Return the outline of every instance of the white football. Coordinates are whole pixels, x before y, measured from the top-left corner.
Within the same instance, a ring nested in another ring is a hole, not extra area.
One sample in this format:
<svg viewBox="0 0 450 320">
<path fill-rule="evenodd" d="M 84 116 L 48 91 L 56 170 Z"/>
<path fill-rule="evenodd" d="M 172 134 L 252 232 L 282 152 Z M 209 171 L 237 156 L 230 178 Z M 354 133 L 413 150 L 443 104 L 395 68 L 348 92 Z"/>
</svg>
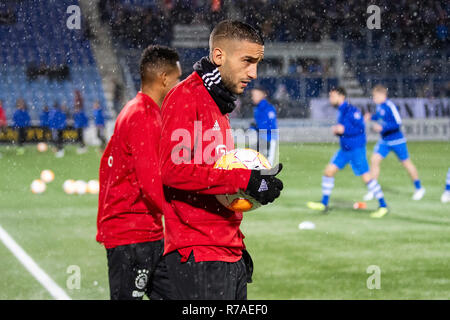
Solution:
<svg viewBox="0 0 450 320">
<path fill-rule="evenodd" d="M 74 184 L 75 189 L 75 193 L 82 195 L 86 193 L 87 191 L 87 183 L 85 181 L 81 180 L 76 180 Z"/>
<path fill-rule="evenodd" d="M 47 143 L 43 142 L 41 142 L 37 144 L 37 150 L 40 152 L 44 152 L 48 150 L 48 146 Z"/>
<path fill-rule="evenodd" d="M 92 194 L 98 194 L 99 190 L 99 181 L 97 180 L 89 180 L 87 184 L 87 192 L 91 193 Z"/>
<path fill-rule="evenodd" d="M 43 170 L 40 175 L 41 179 L 42 180 L 46 183 L 49 183 L 53 181 L 55 176 L 53 172 L 54 171 L 48 170 Z"/>
<path fill-rule="evenodd" d="M 75 193 L 75 180 L 71 179 L 67 179 L 63 184 L 63 189 L 66 194 L 71 194 Z"/>
<path fill-rule="evenodd" d="M 37 180 L 33 180 L 33 181 L 31 184 L 31 189 L 32 193 L 36 194 L 40 194 L 44 192 L 46 190 L 46 186 L 45 182 L 39 179 L 35 179 Z"/>
</svg>

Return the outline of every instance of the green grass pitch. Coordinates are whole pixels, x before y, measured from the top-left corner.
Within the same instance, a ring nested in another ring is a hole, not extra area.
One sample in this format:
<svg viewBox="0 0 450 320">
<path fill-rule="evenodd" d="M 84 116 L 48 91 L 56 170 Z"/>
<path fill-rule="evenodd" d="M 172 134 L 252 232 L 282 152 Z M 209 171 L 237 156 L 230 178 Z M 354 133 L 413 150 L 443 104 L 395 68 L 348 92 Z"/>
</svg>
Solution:
<svg viewBox="0 0 450 320">
<path fill-rule="evenodd" d="M 370 201 L 365 211 L 351 209 L 354 201 L 360 201 L 367 190 L 360 178 L 355 177 L 349 167 L 338 173 L 330 203 L 332 210 L 326 215 L 315 213 L 304 207 L 307 201 L 320 199 L 322 170 L 338 146 L 333 144 L 281 144 L 280 159 L 284 166 L 281 176 L 285 185 L 282 196 L 273 204 L 244 215 L 242 230 L 246 236 L 245 243 L 254 260 L 255 269 L 252 283 L 248 287 L 248 299 L 449 299 L 450 292 L 450 204 L 441 204 L 440 199 L 450 161 L 450 142 L 409 142 L 409 149 L 427 193 L 419 203 L 411 200 L 413 185 L 393 154 L 382 163 L 380 182 L 392 213 L 382 219 L 371 219 L 368 214 L 377 207 L 376 201 Z M 25 155 L 16 157 L 15 148 L 0 146 L 0 224 L 33 259 L 74 299 L 108 299 L 109 292 L 105 249 L 95 242 L 97 203 L 97 195 L 66 195 L 62 189 L 63 181 L 70 178 L 87 180 L 97 178 L 100 154 L 92 147 L 87 154 L 77 155 L 73 146 L 66 147 L 66 157 L 57 160 L 51 152 L 38 153 L 35 146 L 27 146 Z M 50 295 L 26 270 L 4 245 L 0 242 L 0 299 L 51 299 Z M 56 179 L 48 185 L 45 194 L 35 195 L 30 192 L 30 185 L 43 169 L 53 169 Z M 67 289 L 66 282 L 69 276 L 66 269 L 71 265 L 79 266 L 81 271 L 81 289 Z M 377 265 L 381 271 L 381 289 L 367 289 L 367 267 Z M 316 230 L 298 230 L 298 223 L 311 220 L 316 226 Z M 369 157 L 373 144 L 368 144 Z"/>
</svg>

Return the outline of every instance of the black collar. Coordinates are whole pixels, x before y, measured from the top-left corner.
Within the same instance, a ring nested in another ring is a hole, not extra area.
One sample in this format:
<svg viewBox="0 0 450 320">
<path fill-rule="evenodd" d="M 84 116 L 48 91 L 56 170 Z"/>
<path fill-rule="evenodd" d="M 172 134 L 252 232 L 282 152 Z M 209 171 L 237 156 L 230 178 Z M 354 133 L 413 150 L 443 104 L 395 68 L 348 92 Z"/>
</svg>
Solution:
<svg viewBox="0 0 450 320">
<path fill-rule="evenodd" d="M 193 67 L 195 71 L 199 74 L 202 79 L 204 85 L 219 108 L 222 114 L 224 115 L 233 111 L 236 107 L 235 102 L 237 98 L 225 87 L 222 81 L 220 73 L 217 67 L 210 61 L 208 57 L 204 57 L 196 62 Z"/>
</svg>

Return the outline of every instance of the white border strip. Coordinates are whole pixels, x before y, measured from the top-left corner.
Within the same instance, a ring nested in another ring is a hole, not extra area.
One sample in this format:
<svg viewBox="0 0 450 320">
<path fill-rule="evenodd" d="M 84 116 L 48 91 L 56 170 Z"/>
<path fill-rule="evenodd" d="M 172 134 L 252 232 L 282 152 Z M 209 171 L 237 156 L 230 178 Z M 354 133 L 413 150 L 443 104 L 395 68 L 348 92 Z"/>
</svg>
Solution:
<svg viewBox="0 0 450 320">
<path fill-rule="evenodd" d="M 0 225 L 0 239 L 4 244 L 14 255 L 30 273 L 34 276 L 36 280 L 40 282 L 45 289 L 57 300 L 71 300 L 71 299 L 62 288 L 57 285 L 34 261 L 14 240 Z"/>
</svg>

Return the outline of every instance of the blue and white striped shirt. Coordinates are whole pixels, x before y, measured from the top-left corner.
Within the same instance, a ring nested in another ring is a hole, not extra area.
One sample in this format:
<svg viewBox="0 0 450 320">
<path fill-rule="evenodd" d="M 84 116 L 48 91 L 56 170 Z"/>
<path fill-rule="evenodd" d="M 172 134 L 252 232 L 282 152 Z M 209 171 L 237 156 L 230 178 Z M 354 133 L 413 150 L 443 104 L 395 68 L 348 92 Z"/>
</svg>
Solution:
<svg viewBox="0 0 450 320">
<path fill-rule="evenodd" d="M 372 120 L 376 121 L 382 126 L 381 137 L 384 142 L 390 145 L 400 144 L 406 142 L 406 140 L 403 135 L 400 129 L 401 128 L 402 120 L 399 112 L 397 107 L 391 100 L 387 99 L 385 102 L 376 106 L 376 113 L 372 116 Z"/>
</svg>

